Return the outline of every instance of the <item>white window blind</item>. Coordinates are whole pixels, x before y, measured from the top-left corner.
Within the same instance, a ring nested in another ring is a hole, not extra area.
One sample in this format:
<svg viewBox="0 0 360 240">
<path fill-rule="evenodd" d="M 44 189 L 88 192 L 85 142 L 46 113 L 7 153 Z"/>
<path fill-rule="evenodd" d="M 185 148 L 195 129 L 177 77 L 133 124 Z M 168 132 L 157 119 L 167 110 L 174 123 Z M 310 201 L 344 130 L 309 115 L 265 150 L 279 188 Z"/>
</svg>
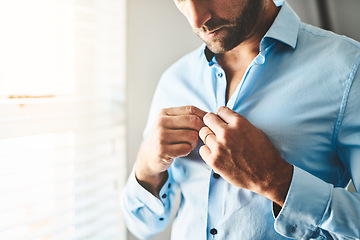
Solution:
<svg viewBox="0 0 360 240">
<path fill-rule="evenodd" d="M 125 177 L 125 38 L 125 0 L 0 0 L 0 195 L 0 240 L 42 240 L 125 239 L 125 230 L 119 210 L 118 196 Z"/>
</svg>

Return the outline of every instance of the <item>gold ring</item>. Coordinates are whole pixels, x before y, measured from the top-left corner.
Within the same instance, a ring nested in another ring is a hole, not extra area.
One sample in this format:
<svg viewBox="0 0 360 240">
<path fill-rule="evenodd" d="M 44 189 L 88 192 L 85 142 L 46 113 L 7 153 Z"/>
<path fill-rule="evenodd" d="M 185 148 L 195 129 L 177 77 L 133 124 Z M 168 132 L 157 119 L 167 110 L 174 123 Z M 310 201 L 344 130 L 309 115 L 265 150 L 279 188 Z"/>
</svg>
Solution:
<svg viewBox="0 0 360 240">
<path fill-rule="evenodd" d="M 206 139 L 208 135 L 212 134 L 216 135 L 212 132 L 207 132 L 209 133 L 205 134 L 204 139 L 204 143 L 206 146 Z"/>
</svg>

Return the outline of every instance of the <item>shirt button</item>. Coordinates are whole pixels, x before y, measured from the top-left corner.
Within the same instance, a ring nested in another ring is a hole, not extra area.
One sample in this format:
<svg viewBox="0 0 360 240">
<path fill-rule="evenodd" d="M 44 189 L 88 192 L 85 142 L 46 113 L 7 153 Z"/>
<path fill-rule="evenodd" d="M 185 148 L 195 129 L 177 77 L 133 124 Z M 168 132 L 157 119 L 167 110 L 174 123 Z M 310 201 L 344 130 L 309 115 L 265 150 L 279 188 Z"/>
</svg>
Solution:
<svg viewBox="0 0 360 240">
<path fill-rule="evenodd" d="M 295 224 L 290 231 L 290 233 L 294 233 L 296 231 L 297 227 L 297 225 Z"/>
<path fill-rule="evenodd" d="M 162 198 L 166 198 L 167 196 L 167 194 L 163 194 L 162 197 Z"/>
<path fill-rule="evenodd" d="M 216 173 L 213 173 L 213 177 L 216 179 L 220 178 L 220 175 Z"/>
<path fill-rule="evenodd" d="M 220 78 L 222 78 L 223 77 L 223 73 L 219 73 L 216 75 Z"/>
<path fill-rule="evenodd" d="M 161 221 L 163 221 L 165 219 L 161 217 L 161 218 L 158 219 Z"/>
<path fill-rule="evenodd" d="M 171 183 L 169 183 L 168 186 L 169 189 L 171 187 Z"/>
<path fill-rule="evenodd" d="M 215 235 L 219 232 L 214 228 L 210 230 L 210 233 L 213 235 Z"/>
</svg>

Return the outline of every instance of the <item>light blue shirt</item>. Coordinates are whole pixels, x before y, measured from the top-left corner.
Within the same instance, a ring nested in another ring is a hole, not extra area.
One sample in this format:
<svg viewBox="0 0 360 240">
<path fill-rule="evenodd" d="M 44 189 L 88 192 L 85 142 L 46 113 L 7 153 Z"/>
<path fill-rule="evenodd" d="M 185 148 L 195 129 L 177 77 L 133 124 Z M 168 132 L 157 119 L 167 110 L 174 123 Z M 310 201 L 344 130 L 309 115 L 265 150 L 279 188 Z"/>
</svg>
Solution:
<svg viewBox="0 0 360 240">
<path fill-rule="evenodd" d="M 145 135 L 153 124 L 161 108 L 192 105 L 204 110 L 214 112 L 221 106 L 225 105 L 247 118 L 250 122 L 265 133 L 286 161 L 294 165 L 293 177 L 284 206 L 276 217 L 273 211 L 273 203 L 264 197 L 247 190 L 237 188 L 221 178 L 215 178 L 212 171 L 200 157 L 197 148 L 186 157 L 176 158 L 168 171 L 170 177 L 160 191 L 161 200 L 156 198 L 139 185 L 133 171 L 122 194 L 122 205 L 128 228 L 140 238 L 148 238 L 163 230 L 170 221 L 175 195 L 179 189 L 181 195 L 180 205 L 172 227 L 172 240 L 181 240 L 223 239 L 230 240 L 317 239 L 360 239 L 360 194 L 347 192 L 346 188 L 351 178 L 358 192 L 360 191 L 360 44 L 348 38 L 301 23 L 299 19 L 287 3 L 284 3 L 275 21 L 261 42 L 260 52 L 247 69 L 242 81 L 226 104 L 226 74 L 214 57 L 205 50 L 205 45 L 185 56 L 173 65 L 163 74 L 155 93 Z"/>
</svg>

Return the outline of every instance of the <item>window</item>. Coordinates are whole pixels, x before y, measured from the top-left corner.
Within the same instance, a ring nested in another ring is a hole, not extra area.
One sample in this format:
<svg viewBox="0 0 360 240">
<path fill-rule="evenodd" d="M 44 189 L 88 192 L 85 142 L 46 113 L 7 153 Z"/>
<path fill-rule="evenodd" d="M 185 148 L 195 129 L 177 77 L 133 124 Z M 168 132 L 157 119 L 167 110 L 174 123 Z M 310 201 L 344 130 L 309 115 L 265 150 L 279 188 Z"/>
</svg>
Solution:
<svg viewBox="0 0 360 240">
<path fill-rule="evenodd" d="M 125 57 L 125 0 L 0 0 L 0 193 L 0 239 L 15 240 L 40 240 L 125 239 L 125 229 L 119 210 L 119 192 L 125 181 Z"/>
</svg>

